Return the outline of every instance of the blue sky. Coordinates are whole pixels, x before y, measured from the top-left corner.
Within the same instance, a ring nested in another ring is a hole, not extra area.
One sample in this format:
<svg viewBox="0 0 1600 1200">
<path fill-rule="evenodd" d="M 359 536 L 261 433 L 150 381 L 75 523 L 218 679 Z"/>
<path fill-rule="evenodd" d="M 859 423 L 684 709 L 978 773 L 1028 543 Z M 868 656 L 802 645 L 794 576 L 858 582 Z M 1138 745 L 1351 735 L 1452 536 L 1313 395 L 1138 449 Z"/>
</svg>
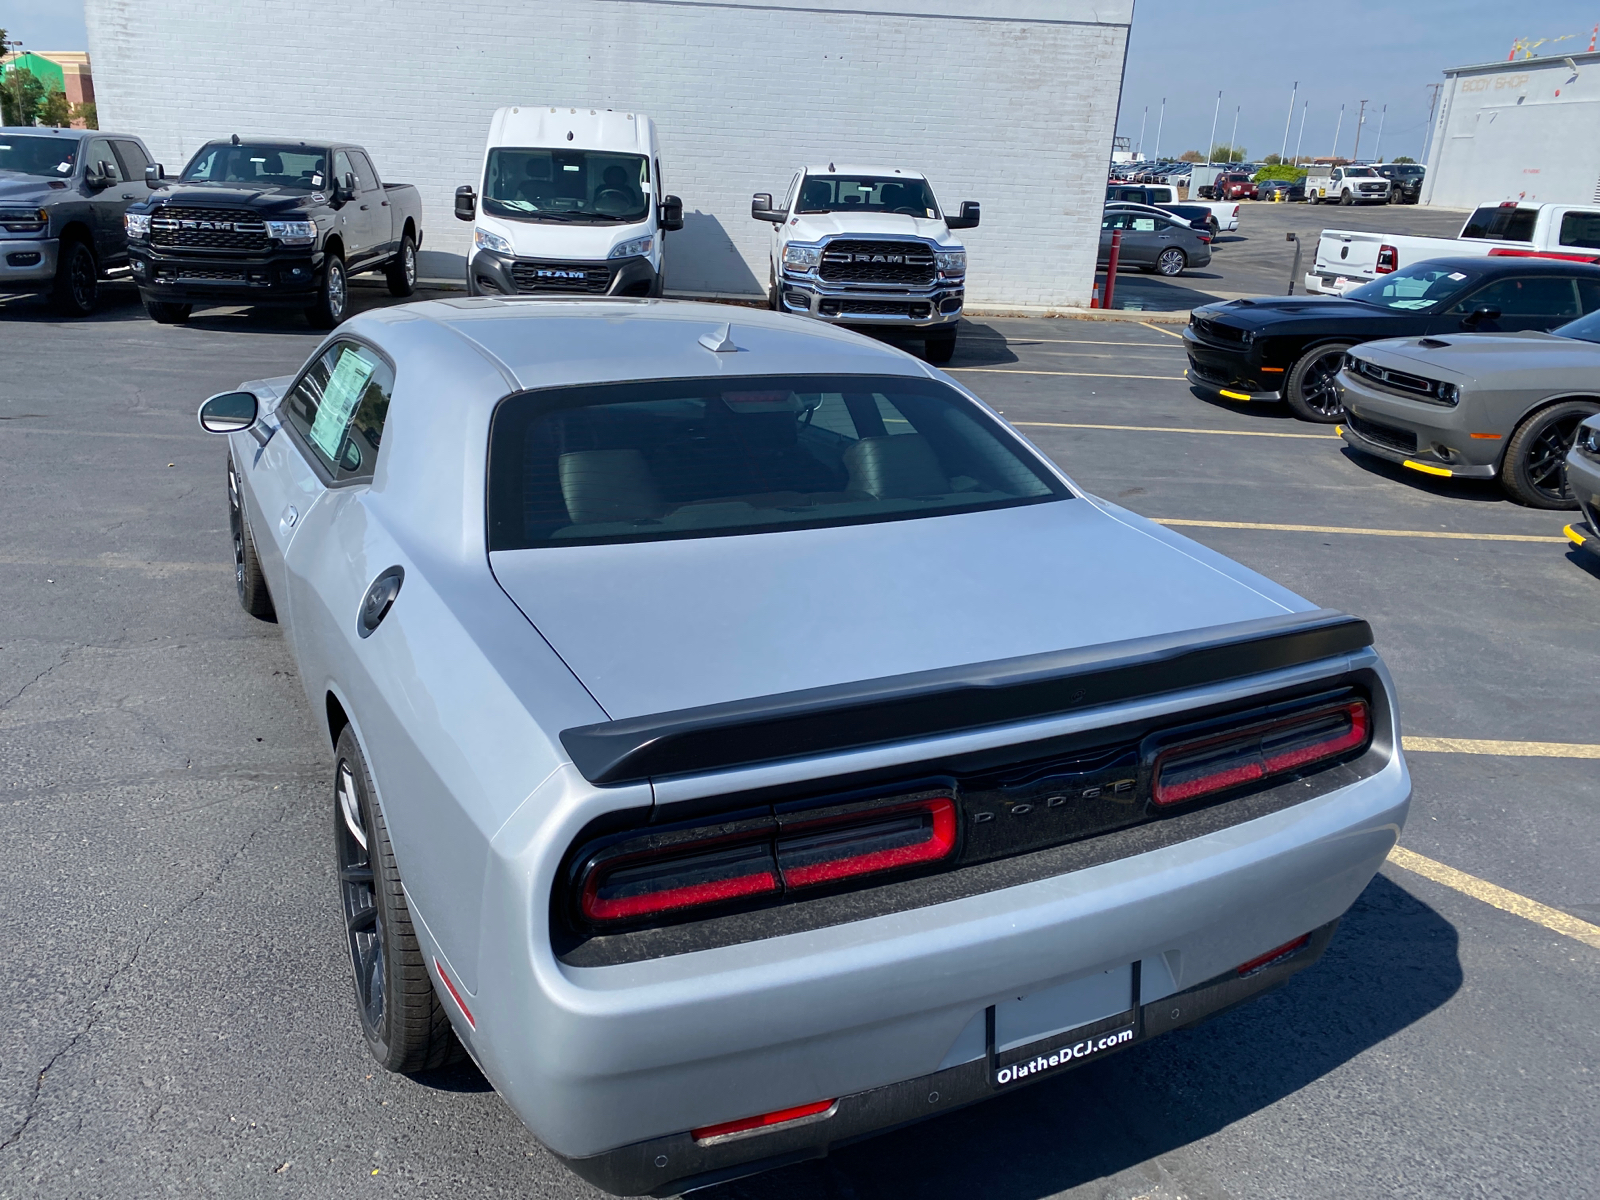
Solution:
<svg viewBox="0 0 1600 1200">
<path fill-rule="evenodd" d="M 1354 147 L 1356 115 L 1361 99 L 1370 101 L 1362 142 L 1364 156 L 1375 147 L 1380 113 L 1386 103 L 1381 149 L 1387 158 L 1401 153 L 1420 157 L 1428 119 L 1428 84 L 1440 81 L 1442 68 L 1504 59 L 1516 39 L 1551 39 L 1538 53 L 1586 51 L 1591 29 L 1600 19 L 1600 0 L 1541 0 L 1537 3 L 1471 0 L 1136 0 L 1118 132 L 1138 143 L 1144 107 L 1149 105 L 1143 149 L 1153 155 L 1161 100 L 1167 99 L 1160 145 L 1164 157 L 1206 147 L 1219 89 L 1223 93 L 1216 139 L 1227 142 L 1239 108 L 1238 139 L 1253 158 L 1281 149 L 1293 83 L 1301 84 L 1288 140 L 1292 152 L 1305 110 L 1303 154 L 1331 154 L 1341 104 L 1347 106 L 1337 149 L 1348 155 Z M 34 49 L 82 49 L 85 45 L 82 0 L 4 0 L 0 18 L 12 36 Z"/>
</svg>

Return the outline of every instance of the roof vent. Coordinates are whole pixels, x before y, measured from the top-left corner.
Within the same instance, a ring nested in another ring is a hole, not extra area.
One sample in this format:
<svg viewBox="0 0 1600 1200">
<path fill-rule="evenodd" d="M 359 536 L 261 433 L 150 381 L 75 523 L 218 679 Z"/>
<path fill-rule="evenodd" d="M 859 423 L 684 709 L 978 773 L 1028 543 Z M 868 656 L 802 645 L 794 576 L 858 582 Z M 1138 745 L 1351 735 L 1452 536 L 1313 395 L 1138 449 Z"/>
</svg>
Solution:
<svg viewBox="0 0 1600 1200">
<path fill-rule="evenodd" d="M 725 324 L 719 328 L 701 336 L 698 340 L 699 344 L 713 352 L 720 353 L 731 353 L 738 352 L 740 348 L 734 343 L 731 337 L 731 324 Z"/>
</svg>

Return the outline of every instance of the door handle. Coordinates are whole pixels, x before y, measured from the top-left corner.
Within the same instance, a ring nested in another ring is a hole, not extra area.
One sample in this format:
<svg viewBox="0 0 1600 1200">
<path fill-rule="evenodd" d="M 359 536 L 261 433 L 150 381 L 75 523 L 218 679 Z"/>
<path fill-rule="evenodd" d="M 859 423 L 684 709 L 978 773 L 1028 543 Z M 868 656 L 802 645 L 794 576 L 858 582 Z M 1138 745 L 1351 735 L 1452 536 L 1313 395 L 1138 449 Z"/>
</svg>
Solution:
<svg viewBox="0 0 1600 1200">
<path fill-rule="evenodd" d="M 381 206 L 388 207 L 390 203 L 386 200 L 380 202 Z"/>
<path fill-rule="evenodd" d="M 299 516 L 297 508 L 292 505 L 288 505 L 284 510 L 280 520 L 280 527 L 282 531 L 286 532 L 295 526 Z"/>
<path fill-rule="evenodd" d="M 369 210 L 370 205 L 366 204 L 362 204 L 359 208 L 363 211 Z"/>
<path fill-rule="evenodd" d="M 135 198 L 134 194 L 130 193 L 124 193 L 121 197 L 122 199 L 131 200 Z"/>
</svg>

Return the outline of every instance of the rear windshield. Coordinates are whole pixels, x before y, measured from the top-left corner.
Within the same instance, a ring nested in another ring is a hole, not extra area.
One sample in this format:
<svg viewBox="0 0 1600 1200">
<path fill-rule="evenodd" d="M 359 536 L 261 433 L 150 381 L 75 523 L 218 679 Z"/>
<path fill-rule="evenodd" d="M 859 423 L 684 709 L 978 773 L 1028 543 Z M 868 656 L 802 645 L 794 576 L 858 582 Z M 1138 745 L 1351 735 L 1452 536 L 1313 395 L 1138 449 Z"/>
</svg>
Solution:
<svg viewBox="0 0 1600 1200">
<path fill-rule="evenodd" d="M 1479 207 L 1469 219 L 1461 233 L 1462 238 L 1508 241 L 1532 241 L 1538 210 L 1533 208 L 1521 208 L 1509 205 Z"/>
<path fill-rule="evenodd" d="M 1478 280 L 1476 275 L 1447 266 L 1419 263 L 1379 277 L 1373 281 L 1344 293 L 1347 298 L 1388 309 L 1402 311 L 1425 311 L 1454 298 Z"/>
<path fill-rule="evenodd" d="M 936 380 L 872 376 L 764 376 L 628 383 L 527 393 L 504 400 L 494 415 L 490 432 L 488 513 L 490 550 L 707 537 L 915 518 L 1067 499 L 1072 494 L 988 413 Z"/>
</svg>

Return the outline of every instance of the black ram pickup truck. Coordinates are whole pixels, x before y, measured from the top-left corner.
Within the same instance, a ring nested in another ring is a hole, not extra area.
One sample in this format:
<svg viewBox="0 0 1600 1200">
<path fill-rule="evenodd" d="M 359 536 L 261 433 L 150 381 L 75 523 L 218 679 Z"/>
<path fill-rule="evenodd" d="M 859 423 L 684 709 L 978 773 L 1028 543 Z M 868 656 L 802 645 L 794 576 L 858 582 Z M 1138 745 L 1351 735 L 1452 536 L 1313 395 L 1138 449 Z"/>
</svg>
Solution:
<svg viewBox="0 0 1600 1200">
<path fill-rule="evenodd" d="M 196 304 L 302 307 L 314 328 L 332 328 L 345 317 L 349 305 L 348 278 L 355 273 L 383 270 L 392 295 L 409 296 L 415 288 L 418 249 L 422 242 L 420 195 L 412 185 L 382 182 L 364 148 L 346 144 L 266 139 L 243 141 L 237 135 L 202 146 L 175 181 L 167 181 L 159 164 L 146 170 L 153 194 L 127 211 L 126 224 L 133 276 L 150 317 L 161 323 L 185 322 Z"/>
<path fill-rule="evenodd" d="M 58 313 L 76 318 L 95 311 L 101 281 L 128 276 L 130 262 L 122 215 L 131 204 L 147 195 L 144 179 L 150 158 L 140 138 L 88 129 L 0 128 L 0 293 L 47 293 Z"/>
</svg>

